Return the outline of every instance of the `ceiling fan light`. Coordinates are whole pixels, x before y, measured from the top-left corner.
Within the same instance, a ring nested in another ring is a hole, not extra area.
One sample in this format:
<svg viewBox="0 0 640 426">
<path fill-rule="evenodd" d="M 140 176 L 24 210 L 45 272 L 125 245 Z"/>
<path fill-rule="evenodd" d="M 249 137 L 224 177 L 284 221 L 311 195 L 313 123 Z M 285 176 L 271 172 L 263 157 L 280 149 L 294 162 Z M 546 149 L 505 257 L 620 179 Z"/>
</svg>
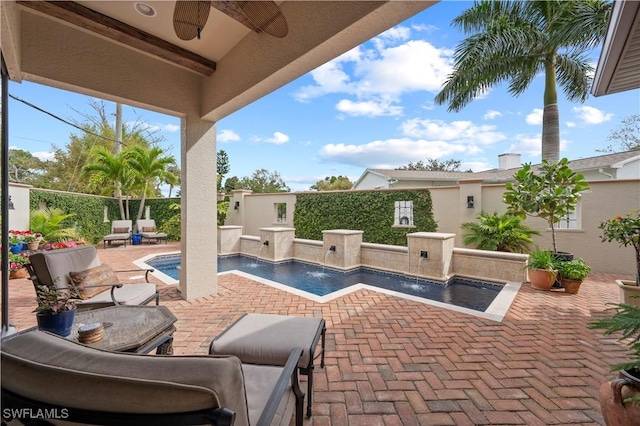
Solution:
<svg viewBox="0 0 640 426">
<path fill-rule="evenodd" d="M 155 9 L 151 6 L 145 3 L 141 2 L 136 2 L 134 5 L 135 10 L 141 14 L 148 17 L 152 17 L 156 15 L 156 13 Z"/>
</svg>

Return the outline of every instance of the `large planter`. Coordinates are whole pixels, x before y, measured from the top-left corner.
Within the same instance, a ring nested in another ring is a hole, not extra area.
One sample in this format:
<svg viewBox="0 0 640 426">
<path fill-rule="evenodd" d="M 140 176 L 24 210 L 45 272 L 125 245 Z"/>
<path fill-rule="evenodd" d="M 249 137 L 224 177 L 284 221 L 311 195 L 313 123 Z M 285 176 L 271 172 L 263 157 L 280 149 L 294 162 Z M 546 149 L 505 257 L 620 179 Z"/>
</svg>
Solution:
<svg viewBox="0 0 640 426">
<path fill-rule="evenodd" d="M 27 250 L 34 251 L 38 250 L 40 243 L 39 241 L 34 241 L 36 242 L 31 242 L 27 243 L 28 248 L 29 249 Z"/>
<path fill-rule="evenodd" d="M 633 281 L 621 280 L 615 280 L 620 289 L 620 303 L 624 303 L 640 307 L 640 290 L 640 286 L 634 285 L 637 284 Z M 637 294 L 638 297 L 630 297 Z"/>
<path fill-rule="evenodd" d="M 56 314 L 41 314 L 39 313 L 36 315 L 37 319 L 38 329 L 51 332 L 58 335 L 65 337 L 69 335 L 71 331 L 76 309 L 72 309 L 72 310 L 60 312 Z"/>
<path fill-rule="evenodd" d="M 563 288 L 564 286 L 565 292 L 572 294 L 577 294 L 581 285 L 583 281 L 579 280 L 573 280 L 564 278 L 560 281 Z"/>
<path fill-rule="evenodd" d="M 599 397 L 603 417 L 607 426 L 637 426 L 640 422 L 640 405 L 636 405 L 624 402 L 625 399 L 633 397 L 640 398 L 640 372 L 636 371 L 634 372 L 622 370 L 617 379 L 603 383 L 600 388 Z"/>
<path fill-rule="evenodd" d="M 557 275 L 557 271 L 551 271 L 543 269 L 532 269 L 528 271 L 529 280 L 531 284 L 532 288 L 540 290 L 545 290 L 547 291 L 551 289 L 555 281 Z"/>
</svg>

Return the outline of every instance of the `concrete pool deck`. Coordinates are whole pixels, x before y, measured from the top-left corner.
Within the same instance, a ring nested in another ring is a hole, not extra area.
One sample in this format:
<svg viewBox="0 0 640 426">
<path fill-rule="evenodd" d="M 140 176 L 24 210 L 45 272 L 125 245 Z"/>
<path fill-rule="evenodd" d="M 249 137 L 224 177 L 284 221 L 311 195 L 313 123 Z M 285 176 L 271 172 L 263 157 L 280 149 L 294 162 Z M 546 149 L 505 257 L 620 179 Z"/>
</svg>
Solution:
<svg viewBox="0 0 640 426">
<path fill-rule="evenodd" d="M 166 285 L 154 277 L 161 294 L 161 304 L 169 307 L 177 318 L 174 346 L 176 354 L 205 354 L 212 339 L 244 312 L 323 317 L 327 323 L 326 368 L 316 369 L 313 414 L 307 425 L 533 425 L 604 425 L 597 400 L 599 384 L 615 375 L 608 370 L 612 364 L 626 360 L 627 349 L 611 336 L 603 336 L 601 331 L 587 329 L 587 323 L 605 314 L 606 304 L 618 302 L 618 291 L 614 279 L 631 277 L 593 273 L 584 282 L 578 295 L 533 290 L 525 282 L 501 323 L 364 289 L 353 292 L 325 303 L 320 303 L 232 274 L 218 276 L 219 294 L 190 301 L 180 299 L 176 287 Z M 10 280 L 10 322 L 21 330 L 35 325 L 35 293 L 30 280 Z M 179 243 L 98 249 L 100 260 L 118 269 L 126 269 L 137 259 L 148 255 L 180 250 Z"/>
</svg>

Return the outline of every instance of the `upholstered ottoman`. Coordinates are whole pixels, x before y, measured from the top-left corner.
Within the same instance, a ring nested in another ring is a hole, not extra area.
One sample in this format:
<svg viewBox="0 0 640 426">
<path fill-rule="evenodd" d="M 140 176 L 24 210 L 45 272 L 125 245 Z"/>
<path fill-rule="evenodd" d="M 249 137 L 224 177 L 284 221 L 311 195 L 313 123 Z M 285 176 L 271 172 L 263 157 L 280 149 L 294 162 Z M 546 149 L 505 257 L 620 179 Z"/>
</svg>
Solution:
<svg viewBox="0 0 640 426">
<path fill-rule="evenodd" d="M 212 341 L 209 352 L 211 354 L 236 355 L 242 362 L 265 365 L 282 366 L 286 363 L 288 356 L 293 348 L 302 348 L 303 352 L 298 364 L 300 374 L 308 376 L 308 390 L 307 417 L 311 417 L 314 361 L 317 357 L 321 357 L 320 366 L 324 368 L 324 351 L 326 328 L 323 318 L 287 316 L 250 313 L 242 316 Z M 322 338 L 320 353 L 315 353 L 320 338 Z"/>
</svg>

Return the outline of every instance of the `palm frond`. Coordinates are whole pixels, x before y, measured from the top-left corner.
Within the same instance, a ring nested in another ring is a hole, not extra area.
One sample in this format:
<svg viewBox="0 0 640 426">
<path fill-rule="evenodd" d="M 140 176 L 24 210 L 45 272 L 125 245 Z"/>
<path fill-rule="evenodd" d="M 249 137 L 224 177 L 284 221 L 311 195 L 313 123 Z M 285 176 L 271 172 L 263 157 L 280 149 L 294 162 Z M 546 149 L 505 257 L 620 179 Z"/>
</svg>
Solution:
<svg viewBox="0 0 640 426">
<path fill-rule="evenodd" d="M 593 68 L 589 63 L 587 55 L 582 50 L 577 50 L 566 53 L 556 55 L 556 73 L 557 81 L 567 98 L 571 101 L 578 101 L 583 102 L 587 99 L 592 79 Z"/>
</svg>

